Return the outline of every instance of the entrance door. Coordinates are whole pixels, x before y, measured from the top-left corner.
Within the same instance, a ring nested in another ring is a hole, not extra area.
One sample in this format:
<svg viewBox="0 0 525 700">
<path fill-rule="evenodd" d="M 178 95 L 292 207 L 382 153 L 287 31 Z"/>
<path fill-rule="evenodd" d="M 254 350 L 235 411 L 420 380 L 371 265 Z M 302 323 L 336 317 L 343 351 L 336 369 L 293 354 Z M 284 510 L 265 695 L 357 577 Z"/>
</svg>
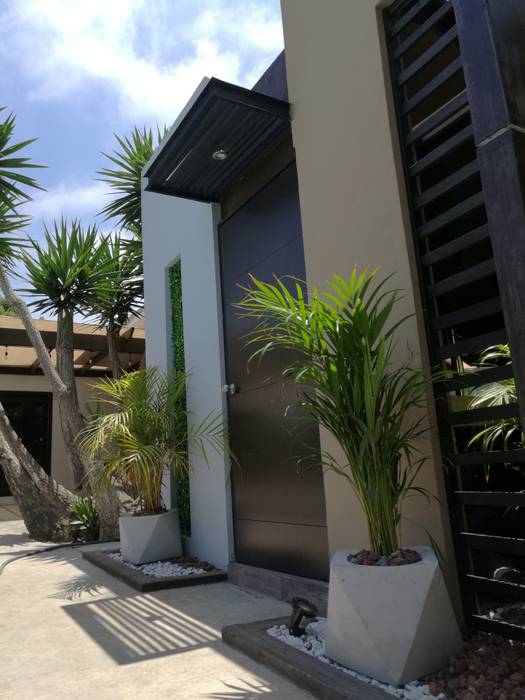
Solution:
<svg viewBox="0 0 525 700">
<path fill-rule="evenodd" d="M 286 354 L 275 352 L 247 366 L 251 350 L 245 348 L 245 335 L 254 324 L 238 317 L 238 311 L 231 306 L 243 296 L 238 284 L 247 285 L 249 273 L 270 282 L 274 275 L 305 278 L 304 256 L 295 164 L 291 164 L 220 226 L 220 242 L 227 382 L 236 385 L 238 392 L 228 398 L 231 447 L 238 462 L 232 468 L 233 508 L 236 560 L 245 564 L 326 580 L 328 565 L 326 518 L 322 470 L 319 464 L 319 436 L 317 424 L 300 420 L 286 409 L 296 399 L 297 389 L 292 383 L 282 381 L 281 372 L 287 360 Z"/>
<path fill-rule="evenodd" d="M 25 447 L 49 475 L 50 471 L 51 433 L 51 395 L 47 393 L 22 393 L 0 392 L 0 399 L 13 428 L 22 441 Z M 0 497 L 6 497 L 11 495 L 2 470 L 0 468 Z"/>
</svg>

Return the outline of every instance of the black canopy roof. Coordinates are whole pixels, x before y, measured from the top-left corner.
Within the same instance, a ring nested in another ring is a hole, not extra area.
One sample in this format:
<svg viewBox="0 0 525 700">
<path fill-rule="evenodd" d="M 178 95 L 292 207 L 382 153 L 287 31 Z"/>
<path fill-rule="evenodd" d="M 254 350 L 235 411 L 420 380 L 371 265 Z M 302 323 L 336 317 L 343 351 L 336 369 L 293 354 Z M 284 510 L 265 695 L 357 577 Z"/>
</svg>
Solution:
<svg viewBox="0 0 525 700">
<path fill-rule="evenodd" d="M 253 163 L 284 138 L 290 128 L 289 103 L 263 94 L 212 78 L 205 86 L 145 172 L 148 179 L 146 190 L 209 202 L 220 201 L 229 187 L 240 178 Z"/>
</svg>

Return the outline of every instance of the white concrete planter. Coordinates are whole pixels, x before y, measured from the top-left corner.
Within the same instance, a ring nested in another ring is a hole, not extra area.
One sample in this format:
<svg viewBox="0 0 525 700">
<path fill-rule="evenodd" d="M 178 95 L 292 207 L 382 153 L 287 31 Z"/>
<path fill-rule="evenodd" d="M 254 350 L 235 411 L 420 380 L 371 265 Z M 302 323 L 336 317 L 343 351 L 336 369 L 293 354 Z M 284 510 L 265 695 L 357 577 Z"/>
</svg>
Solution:
<svg viewBox="0 0 525 700">
<path fill-rule="evenodd" d="M 123 559 L 134 564 L 141 564 L 176 557 L 182 555 L 182 549 L 178 515 L 178 510 L 174 509 L 163 513 L 150 515 L 128 516 L 119 517 L 121 552 Z"/>
<path fill-rule="evenodd" d="M 462 650 L 462 639 L 438 562 L 430 547 L 414 547 L 422 556 L 421 562 L 399 566 L 369 566 L 352 564 L 346 559 L 351 550 L 339 550 L 331 560 L 327 622 L 326 653 L 329 658 L 345 666 L 389 684 L 398 685 L 412 681 L 441 668 L 449 656 Z"/>
</svg>

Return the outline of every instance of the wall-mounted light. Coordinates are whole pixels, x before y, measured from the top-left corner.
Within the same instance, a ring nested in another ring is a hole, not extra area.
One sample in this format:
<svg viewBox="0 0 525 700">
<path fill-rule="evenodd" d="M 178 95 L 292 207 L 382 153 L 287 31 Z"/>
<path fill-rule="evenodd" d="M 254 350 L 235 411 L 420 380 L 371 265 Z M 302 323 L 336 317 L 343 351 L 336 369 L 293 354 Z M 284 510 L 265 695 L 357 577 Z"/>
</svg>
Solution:
<svg viewBox="0 0 525 700">
<path fill-rule="evenodd" d="M 217 149 L 212 155 L 213 159 L 217 161 L 223 161 L 227 159 L 228 157 L 228 153 L 226 150 L 222 149 Z"/>
</svg>

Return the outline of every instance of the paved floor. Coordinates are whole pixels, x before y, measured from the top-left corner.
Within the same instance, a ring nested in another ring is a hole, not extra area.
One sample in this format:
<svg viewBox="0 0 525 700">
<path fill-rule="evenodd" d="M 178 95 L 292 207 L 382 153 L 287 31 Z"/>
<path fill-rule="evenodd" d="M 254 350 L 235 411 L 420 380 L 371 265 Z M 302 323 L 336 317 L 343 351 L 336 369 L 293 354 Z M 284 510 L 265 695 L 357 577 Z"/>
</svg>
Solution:
<svg viewBox="0 0 525 700">
<path fill-rule="evenodd" d="M 29 540 L 14 508 L 0 507 L 0 697 L 4 700 L 120 700 L 138 698 L 142 700 L 164 697 L 180 700 L 192 699 L 248 700 L 271 697 L 281 700 L 312 700 L 311 696 L 257 663 L 224 645 L 220 639 L 221 626 L 238 622 L 281 616 L 289 611 L 286 604 L 241 590 L 227 582 L 148 594 L 139 594 L 83 560 L 79 548 L 63 548 L 20 559 L 21 554 L 42 546 Z"/>
</svg>

